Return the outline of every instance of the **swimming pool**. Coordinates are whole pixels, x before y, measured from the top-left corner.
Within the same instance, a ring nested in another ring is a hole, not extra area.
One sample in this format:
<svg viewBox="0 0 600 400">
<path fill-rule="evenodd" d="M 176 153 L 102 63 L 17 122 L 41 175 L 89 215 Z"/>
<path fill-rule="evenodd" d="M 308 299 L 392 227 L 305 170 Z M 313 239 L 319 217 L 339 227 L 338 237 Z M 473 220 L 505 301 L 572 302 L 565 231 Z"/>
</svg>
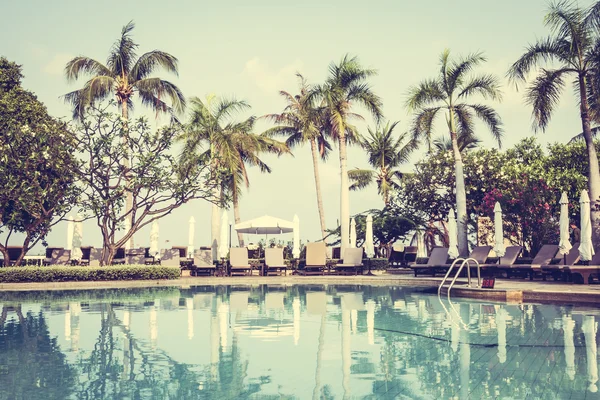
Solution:
<svg viewBox="0 0 600 400">
<path fill-rule="evenodd" d="M 252 286 L 196 286 L 185 288 L 120 289 L 80 291 L 0 292 L 0 399 L 106 398 L 175 399 L 215 398 L 325 398 L 478 399 L 482 398 L 597 399 L 598 395 L 597 320 L 600 310 L 567 305 L 510 305 L 441 299 L 430 293 L 398 287 L 355 285 L 256 285 Z"/>
</svg>

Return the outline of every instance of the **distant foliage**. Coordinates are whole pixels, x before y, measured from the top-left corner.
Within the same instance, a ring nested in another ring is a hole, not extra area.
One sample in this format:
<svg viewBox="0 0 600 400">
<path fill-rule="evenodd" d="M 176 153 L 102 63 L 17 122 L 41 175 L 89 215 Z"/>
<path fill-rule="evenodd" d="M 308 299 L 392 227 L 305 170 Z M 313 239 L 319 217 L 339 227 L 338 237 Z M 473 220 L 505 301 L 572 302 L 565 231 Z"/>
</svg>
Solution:
<svg viewBox="0 0 600 400">
<path fill-rule="evenodd" d="M 526 138 L 509 150 L 483 149 L 464 154 L 465 187 L 467 196 L 467 211 L 473 221 L 472 230 L 478 216 L 493 217 L 494 204 L 497 200 L 503 208 L 505 237 L 513 237 L 515 242 L 525 245 L 527 249 L 535 253 L 543 243 L 558 243 L 558 223 L 560 207 L 559 201 L 562 191 L 566 191 L 570 200 L 570 215 L 575 221 L 579 221 L 579 194 L 587 186 L 585 147 L 581 143 L 549 145 L 546 152 L 533 138 Z M 401 190 L 395 200 L 395 204 L 406 215 L 415 215 L 417 220 L 440 224 L 446 220 L 449 210 L 456 203 L 453 189 L 454 175 L 452 152 L 443 152 L 417 162 L 414 174 L 405 176 Z"/>
</svg>

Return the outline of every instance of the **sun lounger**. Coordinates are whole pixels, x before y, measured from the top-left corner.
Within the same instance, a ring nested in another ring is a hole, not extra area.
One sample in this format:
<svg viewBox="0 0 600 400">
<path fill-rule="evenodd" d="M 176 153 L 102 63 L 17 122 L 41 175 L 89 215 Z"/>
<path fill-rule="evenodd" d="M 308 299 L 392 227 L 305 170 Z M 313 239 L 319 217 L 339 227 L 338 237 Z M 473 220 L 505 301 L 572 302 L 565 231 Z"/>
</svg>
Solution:
<svg viewBox="0 0 600 400">
<path fill-rule="evenodd" d="M 180 254 L 178 249 L 165 249 L 161 251 L 161 256 L 160 265 L 163 266 L 176 267 L 180 267 Z"/>
<path fill-rule="evenodd" d="M 306 244 L 306 264 L 304 268 L 299 271 L 303 275 L 323 275 L 326 262 L 326 246 L 324 242 L 312 242 Z"/>
<path fill-rule="evenodd" d="M 89 266 L 94 267 L 100 266 L 102 259 L 102 255 L 103 249 L 101 248 L 92 248 L 90 249 L 89 262 Z"/>
<path fill-rule="evenodd" d="M 575 265 L 579 260 L 580 256 L 579 251 L 579 243 L 574 243 L 572 247 L 569 252 L 565 256 L 557 255 L 559 258 L 559 262 L 543 265 L 541 267 L 543 273 L 551 275 L 555 281 L 561 279 L 566 280 L 568 275 L 564 267 L 569 266 Z"/>
<path fill-rule="evenodd" d="M 360 248 L 348 248 L 344 250 L 343 263 L 337 264 L 333 267 L 334 274 L 343 275 L 357 275 L 359 271 L 362 275 L 363 266 L 362 262 L 363 256 L 364 251 L 362 247 Z"/>
<path fill-rule="evenodd" d="M 51 252 L 49 261 L 49 265 L 69 265 L 71 251 L 61 248 L 53 248 Z"/>
<path fill-rule="evenodd" d="M 266 248 L 265 251 L 265 265 L 264 274 L 265 276 L 274 275 L 287 275 L 287 267 L 285 264 L 283 256 L 283 248 Z"/>
<path fill-rule="evenodd" d="M 507 269 L 512 268 L 512 267 L 521 253 L 522 251 L 522 246 L 510 246 L 506 247 L 504 256 L 499 258 L 498 263 L 490 264 L 486 263 L 480 264 L 481 271 L 485 274 L 493 275 L 497 272 L 505 271 Z"/>
<path fill-rule="evenodd" d="M 597 252 L 588 263 L 588 265 L 565 265 L 563 269 L 568 279 L 578 283 L 580 277 L 583 284 L 590 284 L 591 282 L 592 275 L 600 276 L 600 252 Z"/>
<path fill-rule="evenodd" d="M 475 246 L 466 259 L 469 259 L 469 263 L 464 265 L 471 269 L 471 275 L 476 274 L 477 264 L 481 265 L 485 263 L 492 249 L 492 246 Z M 445 274 L 452 265 L 454 261 L 453 259 L 451 263 L 446 263 L 436 266 L 436 272 L 444 273 Z M 455 263 L 456 272 L 460 266 L 462 261 Z M 477 263 L 473 263 L 474 259 Z"/>
<path fill-rule="evenodd" d="M 437 247 L 432 250 L 430 255 L 426 264 L 413 264 L 408 267 L 413 270 L 415 278 L 420 272 L 425 272 L 434 276 L 437 271 L 437 269 L 446 264 L 448 257 L 448 248 L 442 247 Z"/>
<path fill-rule="evenodd" d="M 507 274 L 507 278 L 510 278 L 514 272 L 523 274 L 529 276 L 530 280 L 533 280 L 535 273 L 542 273 L 541 266 L 550 264 L 552 260 L 555 256 L 558 251 L 558 245 L 547 245 L 542 246 L 530 264 L 526 265 L 520 264 L 516 264 L 509 268 L 506 268 Z"/>
<path fill-rule="evenodd" d="M 192 269 L 193 275 L 197 276 L 200 275 L 215 275 L 216 271 L 217 270 L 212 258 L 212 250 L 209 246 L 194 250 L 193 264 L 194 268 Z"/>
<path fill-rule="evenodd" d="M 230 248 L 230 259 L 229 274 L 230 276 L 239 275 L 251 275 L 252 268 L 248 260 L 248 251 L 246 247 L 240 248 Z"/>
</svg>

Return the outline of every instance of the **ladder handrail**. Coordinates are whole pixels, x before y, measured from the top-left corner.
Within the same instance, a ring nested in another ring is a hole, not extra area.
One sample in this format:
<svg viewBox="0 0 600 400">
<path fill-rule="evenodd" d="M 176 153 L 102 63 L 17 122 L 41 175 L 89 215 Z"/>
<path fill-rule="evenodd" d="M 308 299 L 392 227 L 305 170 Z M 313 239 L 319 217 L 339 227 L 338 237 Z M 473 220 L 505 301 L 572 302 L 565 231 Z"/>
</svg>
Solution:
<svg viewBox="0 0 600 400">
<path fill-rule="evenodd" d="M 460 257 L 456 259 L 455 259 L 449 268 L 446 274 L 442 280 L 438 288 L 438 295 L 440 295 L 441 291 L 441 289 L 445 283 L 447 279 L 450 274 L 451 270 L 453 269 L 457 262 L 466 260 L 465 259 Z"/>
<path fill-rule="evenodd" d="M 471 287 L 470 269 L 470 265 L 469 262 L 472 261 L 477 265 L 478 277 L 477 289 L 478 288 L 479 288 L 481 283 L 480 280 L 480 266 L 477 260 L 473 258 L 468 258 L 463 261 L 457 273 L 452 281 L 449 286 L 447 293 L 448 298 L 450 299 L 450 293 L 451 289 L 459 275 L 465 263 L 467 264 L 468 272 L 468 282 L 467 287 Z"/>
<path fill-rule="evenodd" d="M 460 258 L 455 259 L 449 268 L 438 288 L 438 297 L 441 293 L 441 290 L 451 273 L 453 269 L 458 262 L 462 262 L 461 263 L 456 273 L 449 286 L 448 291 L 448 298 L 450 298 L 450 291 L 456 281 L 462 270 L 466 262 L 467 265 L 467 279 L 468 277 L 467 287 L 471 288 L 471 278 L 470 261 L 474 262 L 477 266 L 477 288 L 481 287 L 481 281 L 480 266 L 479 262 L 475 259 L 471 257 L 467 258 Z"/>
</svg>

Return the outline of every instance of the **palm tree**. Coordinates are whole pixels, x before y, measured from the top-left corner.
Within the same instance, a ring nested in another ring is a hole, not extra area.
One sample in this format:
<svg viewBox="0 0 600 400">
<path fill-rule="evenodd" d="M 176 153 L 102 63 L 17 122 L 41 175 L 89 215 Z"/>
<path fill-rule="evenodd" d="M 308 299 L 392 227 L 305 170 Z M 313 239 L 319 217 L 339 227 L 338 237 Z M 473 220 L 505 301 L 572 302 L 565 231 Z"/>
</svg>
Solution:
<svg viewBox="0 0 600 400">
<path fill-rule="evenodd" d="M 121 110 L 122 116 L 126 120 L 128 116 L 128 109 L 133 106 L 132 98 L 136 92 L 142 103 L 158 113 L 174 111 L 180 113 L 185 109 L 186 101 L 182 93 L 176 85 L 160 78 L 149 76 L 161 67 L 171 73 L 178 74 L 178 59 L 164 51 L 154 50 L 137 57 L 136 51 L 138 46 L 131 38 L 131 32 L 134 28 L 135 24 L 131 20 L 122 30 L 120 39 L 113 44 L 105 65 L 89 57 L 79 56 L 74 58 L 68 62 L 65 68 L 65 75 L 70 82 L 76 80 L 81 76 L 91 76 L 82 89 L 73 91 L 63 96 L 66 102 L 73 105 L 73 118 L 77 120 L 82 119 L 87 108 L 95 103 L 106 99 L 114 95 Z M 171 106 L 164 102 L 165 97 L 170 100 Z"/>
<path fill-rule="evenodd" d="M 191 98 L 191 117 L 187 129 L 180 139 L 184 141 L 184 147 L 181 156 L 182 160 L 188 162 L 210 162 L 213 173 L 218 174 L 213 177 L 219 179 L 221 184 L 216 189 L 215 195 L 223 201 L 231 197 L 234 208 L 235 223 L 240 223 L 239 203 L 242 185 L 249 187 L 249 183 L 246 165 L 253 166 L 258 166 L 261 172 L 271 173 L 271 168 L 258 157 L 259 153 L 267 152 L 279 155 L 290 152 L 286 144 L 275 140 L 265 135 L 257 135 L 252 133 L 255 124 L 256 118 L 252 116 L 240 122 L 232 120 L 235 115 L 250 108 L 246 102 L 233 99 L 220 99 L 211 95 L 204 102 L 197 97 Z M 218 205 L 213 205 L 212 214 L 212 235 L 213 251 L 215 251 L 219 235 L 220 211 Z M 240 246 L 244 245 L 242 234 L 237 234 Z M 204 145 L 209 145 L 205 150 Z"/>
<path fill-rule="evenodd" d="M 319 156 L 323 161 L 327 160 L 331 147 L 324 134 L 324 108 L 315 106 L 308 96 L 311 89 L 306 80 L 301 74 L 297 73 L 299 79 L 300 93 L 293 95 L 285 91 L 279 91 L 284 100 L 288 103 L 281 114 L 271 114 L 264 116 L 278 125 L 266 131 L 264 135 L 280 135 L 287 136 L 286 143 L 290 148 L 309 142 L 311 149 L 318 207 L 322 239 L 326 237 L 326 228 L 319 173 Z"/>
<path fill-rule="evenodd" d="M 411 153 L 418 147 L 419 142 L 413 138 L 408 138 L 409 133 L 404 133 L 394 141 L 393 132 L 399 122 L 397 121 L 390 125 L 389 121 L 383 129 L 378 129 L 374 131 L 368 128 L 369 137 L 359 137 L 358 141 L 361 146 L 367 153 L 369 163 L 375 170 L 357 168 L 348 172 L 349 179 L 353 182 L 349 190 L 358 190 L 367 187 L 374 181 L 377 183 L 378 194 L 382 196 L 386 206 L 388 205 L 391 192 L 399 188 L 402 174 L 397 168 L 400 165 L 407 162 Z M 410 139 L 405 143 L 406 139 Z"/>
<path fill-rule="evenodd" d="M 421 82 L 418 86 L 409 89 L 407 104 L 409 110 L 414 111 L 415 115 L 411 130 L 415 138 L 424 137 L 431 143 L 432 128 L 436 117 L 442 110 L 445 114 L 448 129 L 452 145 L 455 163 L 457 216 L 459 254 L 465 257 L 468 253 L 466 197 L 463 169 L 463 164 L 458 139 L 462 135 L 473 136 L 475 116 L 485 123 L 496 140 L 501 146 L 502 124 L 498 115 L 494 109 L 486 105 L 478 103 L 466 103 L 467 99 L 473 95 L 480 95 L 486 99 L 501 100 L 498 80 L 492 75 L 467 76 L 473 69 L 487 59 L 480 53 L 472 54 L 458 61 L 451 62 L 449 49 L 442 53 L 440 60 L 440 72 L 438 77 Z"/>
<path fill-rule="evenodd" d="M 324 84 L 316 86 L 311 90 L 308 97 L 311 101 L 320 102 L 325 108 L 327 114 L 326 118 L 327 128 L 332 138 L 338 142 L 341 178 L 340 196 L 341 252 L 349 246 L 349 188 L 347 166 L 347 143 L 356 139 L 356 128 L 351 124 L 351 120 L 363 120 L 362 116 L 352 111 L 354 105 L 361 105 L 369 111 L 378 123 L 382 118 L 382 100 L 372 91 L 367 79 L 377 74 L 375 70 L 363 68 L 360 64 L 358 58 L 345 55 L 338 64 L 332 63 L 329 68 L 329 75 Z"/>
<path fill-rule="evenodd" d="M 594 92 L 591 79 L 597 72 L 597 63 L 600 45 L 596 35 L 598 16 L 600 16 L 599 3 L 589 10 L 580 9 L 570 2 L 558 2 L 551 5 L 544 19 L 545 25 L 550 28 L 552 35 L 529 45 L 524 54 L 509 68 L 508 75 L 513 82 L 525 82 L 528 72 L 539 69 L 537 76 L 527 89 L 525 96 L 528 102 L 533 108 L 533 130 L 545 130 L 558 103 L 560 95 L 565 86 L 565 80 L 572 76 L 578 97 L 583 136 L 585 140 L 589 164 L 588 181 L 590 198 L 592 203 L 591 212 L 593 231 L 593 241 L 596 246 L 600 245 L 600 211 L 594 206 L 600 198 L 600 175 L 598 157 L 593 141 L 591 122 L 594 113 L 590 106 L 590 95 Z M 552 61 L 558 67 L 541 68 L 541 66 Z"/>
<path fill-rule="evenodd" d="M 135 24 L 131 20 L 122 30 L 120 39 L 113 44 L 105 65 L 89 57 L 79 56 L 74 58 L 68 62 L 65 68 L 65 74 L 68 81 L 75 81 L 81 76 L 91 76 L 83 88 L 70 92 L 63 96 L 66 102 L 73 105 L 73 119 L 82 120 L 87 109 L 91 106 L 114 95 L 121 110 L 125 129 L 127 129 L 128 110 L 133 107 L 132 98 L 136 92 L 142 103 L 152 108 L 156 113 L 163 112 L 183 112 L 186 104 L 185 98 L 179 88 L 171 82 L 150 75 L 159 67 L 178 75 L 178 59 L 164 51 L 154 50 L 137 57 L 136 51 L 138 46 L 131 38 L 131 32 L 134 28 Z M 127 191 L 125 212 L 128 216 L 129 226 L 134 226 L 135 222 L 132 214 L 133 202 L 132 192 Z M 129 168 L 129 160 L 125 156 L 123 163 L 125 170 Z M 164 102 L 165 97 L 170 100 L 171 106 Z M 130 246 L 134 246 L 132 237 Z"/>
</svg>

